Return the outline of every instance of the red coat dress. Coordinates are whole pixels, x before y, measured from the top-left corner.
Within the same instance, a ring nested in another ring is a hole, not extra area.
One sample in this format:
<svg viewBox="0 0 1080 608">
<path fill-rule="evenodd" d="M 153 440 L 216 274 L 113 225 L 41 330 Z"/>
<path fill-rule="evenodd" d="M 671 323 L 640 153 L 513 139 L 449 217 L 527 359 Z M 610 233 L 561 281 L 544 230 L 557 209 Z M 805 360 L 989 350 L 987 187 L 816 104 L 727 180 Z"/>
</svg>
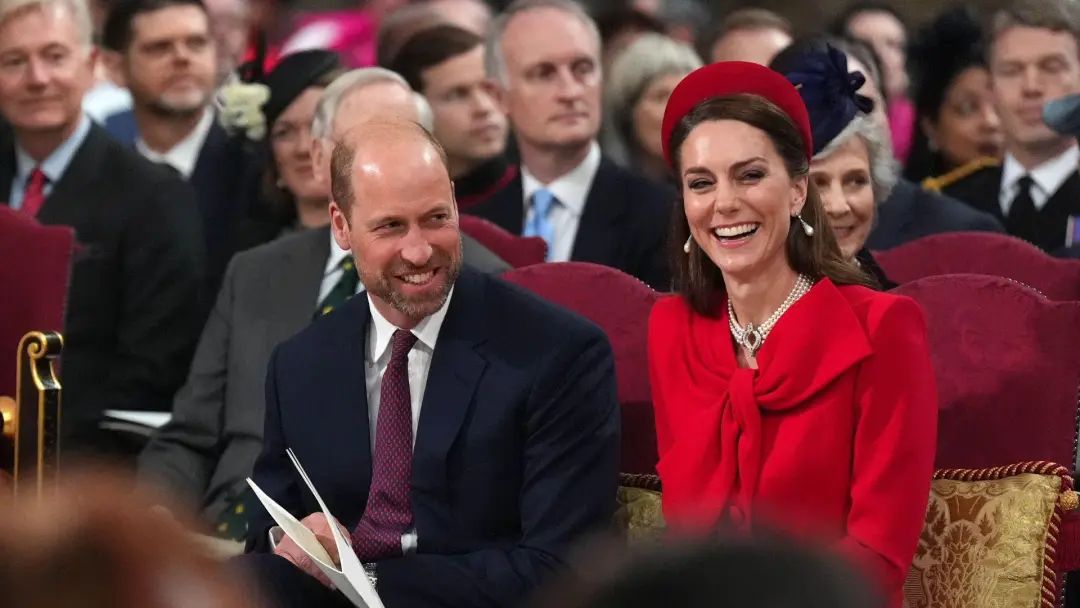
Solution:
<svg viewBox="0 0 1080 608">
<path fill-rule="evenodd" d="M 738 368 L 724 301 L 714 318 L 696 314 L 680 296 L 661 299 L 652 311 L 649 329 L 649 353 L 665 516 L 671 529 L 695 532 L 723 522 L 750 531 L 756 526 L 790 533 L 801 539 L 827 543 L 869 569 L 897 606 L 925 516 L 936 443 L 937 397 L 922 311 L 913 300 L 854 286 L 839 287 L 823 278 L 780 318 L 756 355 L 758 370 Z"/>
</svg>

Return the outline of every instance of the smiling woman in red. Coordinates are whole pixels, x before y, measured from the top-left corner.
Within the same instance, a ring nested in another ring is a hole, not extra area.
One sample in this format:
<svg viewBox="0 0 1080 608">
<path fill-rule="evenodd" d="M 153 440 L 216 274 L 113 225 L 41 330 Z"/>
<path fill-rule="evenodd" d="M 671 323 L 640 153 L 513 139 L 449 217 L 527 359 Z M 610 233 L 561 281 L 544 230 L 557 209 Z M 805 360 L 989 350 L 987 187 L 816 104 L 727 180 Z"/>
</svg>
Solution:
<svg viewBox="0 0 1080 608">
<path fill-rule="evenodd" d="M 723 524 L 748 532 L 768 527 L 827 544 L 867 567 L 898 607 L 901 587 L 915 549 L 928 498 L 936 436 L 937 400 L 921 311 L 913 300 L 872 290 L 872 281 L 840 253 L 807 172 L 813 146 L 807 112 L 798 91 L 781 75 L 754 64 L 732 62 L 709 65 L 685 77 L 670 98 L 663 124 L 665 154 L 681 185 L 684 214 L 675 212 L 672 233 L 678 248 L 673 267 L 678 295 L 659 301 L 650 318 L 649 349 L 665 515 L 671 528 L 697 534 Z"/>
</svg>

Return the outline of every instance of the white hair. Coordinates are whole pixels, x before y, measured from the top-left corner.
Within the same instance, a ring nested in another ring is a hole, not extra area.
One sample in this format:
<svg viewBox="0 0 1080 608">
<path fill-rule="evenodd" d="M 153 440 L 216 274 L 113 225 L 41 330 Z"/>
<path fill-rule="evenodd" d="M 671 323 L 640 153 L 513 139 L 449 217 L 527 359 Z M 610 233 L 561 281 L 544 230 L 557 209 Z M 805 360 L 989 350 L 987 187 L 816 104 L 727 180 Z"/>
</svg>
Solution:
<svg viewBox="0 0 1080 608">
<path fill-rule="evenodd" d="M 818 160 L 829 156 L 852 140 L 856 136 L 861 138 L 867 147 L 871 182 L 875 204 L 880 204 L 886 200 L 897 182 L 899 175 L 899 167 L 894 155 L 883 124 L 870 115 L 860 115 L 853 120 L 823 149 L 813 157 Z"/>
<path fill-rule="evenodd" d="M 403 77 L 393 71 L 379 67 L 369 67 L 351 70 L 340 76 L 328 85 L 321 95 L 316 106 L 311 129 L 313 138 L 330 138 L 338 107 L 347 94 L 374 83 L 381 82 L 390 82 L 398 84 L 410 93 L 416 106 L 419 124 L 429 131 L 433 130 L 434 117 L 430 106 L 423 96 L 414 91 Z"/>
<path fill-rule="evenodd" d="M 87 49 L 91 48 L 93 43 L 93 27 L 89 9 L 85 0 L 0 0 L 0 24 L 19 14 L 35 9 L 39 10 L 56 9 L 66 10 L 73 19 L 80 44 Z"/>
<path fill-rule="evenodd" d="M 633 110 L 652 81 L 661 76 L 687 74 L 702 66 L 702 61 L 694 49 L 688 45 L 661 34 L 647 33 L 642 35 L 615 57 L 607 76 L 605 90 L 605 121 L 602 136 L 604 152 L 623 165 L 630 165 L 633 160 L 632 155 L 637 145 L 633 138 Z"/>
<path fill-rule="evenodd" d="M 562 11 L 578 19 L 595 38 L 599 50 L 602 45 L 601 36 L 594 20 L 578 3 L 571 0 L 514 0 L 492 23 L 485 42 L 485 69 L 488 76 L 504 87 L 507 83 L 507 69 L 502 47 L 502 41 L 510 21 L 517 15 L 526 11 L 544 8 L 550 8 Z"/>
</svg>

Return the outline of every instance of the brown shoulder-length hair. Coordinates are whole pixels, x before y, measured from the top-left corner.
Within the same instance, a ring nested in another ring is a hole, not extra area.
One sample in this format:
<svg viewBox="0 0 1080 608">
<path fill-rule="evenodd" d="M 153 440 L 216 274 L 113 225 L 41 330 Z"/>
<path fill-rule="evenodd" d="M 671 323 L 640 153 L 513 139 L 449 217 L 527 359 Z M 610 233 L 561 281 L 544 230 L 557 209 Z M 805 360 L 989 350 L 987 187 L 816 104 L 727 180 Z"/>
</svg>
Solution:
<svg viewBox="0 0 1080 608">
<path fill-rule="evenodd" d="M 700 103 L 680 121 L 671 134 L 669 144 L 677 177 L 682 188 L 680 148 L 694 128 L 703 122 L 723 120 L 736 120 L 765 131 L 783 161 L 789 175 L 796 177 L 809 174 L 809 164 L 803 139 L 792 120 L 781 110 L 763 97 L 749 94 L 738 94 L 708 99 Z M 813 227 L 814 235 L 809 238 L 793 216 L 785 248 L 788 262 L 795 271 L 816 280 L 826 277 L 837 285 L 860 285 L 878 289 L 873 279 L 853 263 L 843 258 L 827 220 L 819 196 L 813 183 L 808 183 L 806 201 L 801 212 L 801 217 Z M 669 234 L 669 258 L 675 289 L 699 314 L 715 316 L 717 300 L 724 292 L 723 278 L 720 270 L 695 242 L 687 255 L 683 248 L 691 234 L 684 207 L 680 206 L 678 211 L 672 213 Z"/>
</svg>

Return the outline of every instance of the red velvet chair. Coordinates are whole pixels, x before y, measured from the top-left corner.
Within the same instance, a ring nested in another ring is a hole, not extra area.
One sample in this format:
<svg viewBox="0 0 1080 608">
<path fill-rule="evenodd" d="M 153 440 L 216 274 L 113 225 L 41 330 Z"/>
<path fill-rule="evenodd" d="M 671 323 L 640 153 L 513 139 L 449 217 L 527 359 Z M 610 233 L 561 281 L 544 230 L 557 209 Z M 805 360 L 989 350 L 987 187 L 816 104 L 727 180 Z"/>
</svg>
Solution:
<svg viewBox="0 0 1080 608">
<path fill-rule="evenodd" d="M 0 407 L 4 420 L 0 420 L 0 471 L 12 471 L 18 461 L 15 487 L 25 484 L 25 490 L 41 492 L 44 477 L 53 471 L 57 463 L 60 386 L 55 376 L 54 360 L 62 348 L 61 332 L 63 325 L 69 276 L 74 248 L 74 231 L 67 227 L 44 226 L 4 205 L 0 205 Z"/>
<path fill-rule="evenodd" d="M 927 277 L 898 287 L 893 292 L 915 298 L 925 311 L 940 400 L 939 429 L 936 468 L 984 468 L 1036 460 L 1055 462 L 1071 469 L 1075 467 L 1080 376 L 1080 302 L 1054 302 L 1008 278 L 964 274 Z M 1080 569 L 1080 515 L 1066 515 L 1057 554 L 1060 572 Z"/>
<path fill-rule="evenodd" d="M 957 232 L 931 235 L 888 250 L 874 253 L 874 257 L 891 281 L 901 284 L 929 276 L 968 273 L 1000 276 L 1017 281 L 1033 288 L 1052 300 L 1065 301 L 1080 300 L 1080 260 L 1054 258 L 1027 242 L 1007 235 L 985 232 Z"/>
<path fill-rule="evenodd" d="M 618 392 L 622 415 L 622 471 L 626 473 L 655 473 L 657 458 L 655 431 L 648 374 L 647 351 L 647 327 L 649 313 L 659 294 L 637 279 L 612 268 L 589 263 L 567 262 L 536 265 L 504 272 L 503 278 L 528 289 L 555 303 L 586 317 L 602 328 L 611 342 L 615 357 Z"/>
<path fill-rule="evenodd" d="M 514 268 L 519 268 L 545 262 L 547 249 L 547 243 L 540 237 L 525 237 L 513 234 L 485 219 L 470 215 L 462 214 L 460 218 L 460 230 L 470 236 L 489 249 L 508 263 Z"/>
</svg>

